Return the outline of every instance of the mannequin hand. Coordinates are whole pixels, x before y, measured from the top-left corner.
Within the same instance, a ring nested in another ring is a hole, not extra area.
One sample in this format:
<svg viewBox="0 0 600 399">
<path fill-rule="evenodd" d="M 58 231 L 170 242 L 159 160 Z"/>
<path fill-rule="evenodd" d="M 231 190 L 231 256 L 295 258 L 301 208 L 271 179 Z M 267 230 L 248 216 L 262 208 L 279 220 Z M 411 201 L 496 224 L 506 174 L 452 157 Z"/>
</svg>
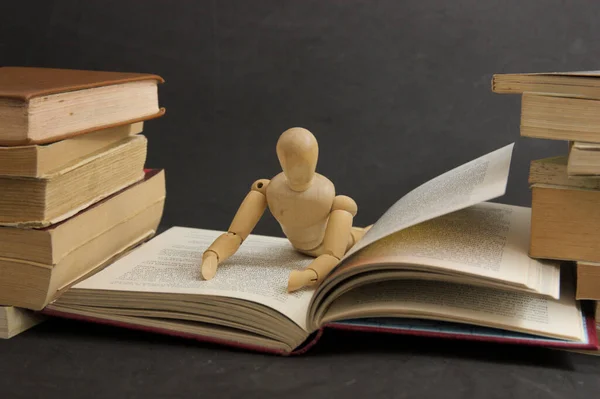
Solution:
<svg viewBox="0 0 600 399">
<path fill-rule="evenodd" d="M 318 275 L 314 270 L 310 269 L 305 269 L 303 270 L 296 270 L 292 271 L 289 277 L 288 284 L 288 292 L 293 292 L 305 287 L 311 286 L 317 284 Z"/>
<path fill-rule="evenodd" d="M 217 270 L 218 264 L 218 258 L 215 253 L 211 251 L 207 251 L 203 257 L 201 268 L 201 272 L 202 276 L 205 280 L 211 280 L 215 275 Z"/>
</svg>

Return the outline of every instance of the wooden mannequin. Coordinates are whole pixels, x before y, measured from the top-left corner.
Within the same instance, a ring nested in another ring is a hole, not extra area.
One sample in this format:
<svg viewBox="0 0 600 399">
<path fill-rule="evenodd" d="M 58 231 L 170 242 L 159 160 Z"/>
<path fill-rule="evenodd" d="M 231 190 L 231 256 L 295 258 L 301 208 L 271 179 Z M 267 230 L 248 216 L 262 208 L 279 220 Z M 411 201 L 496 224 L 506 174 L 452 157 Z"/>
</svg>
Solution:
<svg viewBox="0 0 600 399">
<path fill-rule="evenodd" d="M 213 278 L 216 273 L 218 265 L 235 253 L 256 225 L 267 207 L 279 223 L 284 233 L 294 248 L 300 252 L 317 258 L 305 269 L 292 272 L 289 277 L 288 292 L 295 291 L 303 287 L 318 285 L 335 267 L 346 252 L 363 236 L 367 229 L 352 227 L 353 219 L 357 212 L 357 204 L 349 197 L 341 195 L 336 196 L 333 183 L 325 177 L 315 172 L 318 158 L 318 143 L 312 133 L 302 128 L 293 128 L 283 132 L 277 143 L 276 152 L 283 171 L 271 180 L 262 179 L 255 182 L 239 208 L 227 232 L 218 237 L 203 254 L 201 270 L 202 276 L 207 280 Z"/>
</svg>

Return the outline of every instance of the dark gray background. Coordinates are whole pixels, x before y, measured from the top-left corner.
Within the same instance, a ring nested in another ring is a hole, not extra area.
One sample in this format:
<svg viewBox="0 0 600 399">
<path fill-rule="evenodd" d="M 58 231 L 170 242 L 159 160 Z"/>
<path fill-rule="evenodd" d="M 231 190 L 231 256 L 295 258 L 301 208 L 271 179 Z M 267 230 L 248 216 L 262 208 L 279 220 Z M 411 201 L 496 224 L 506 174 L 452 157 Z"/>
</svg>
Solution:
<svg viewBox="0 0 600 399">
<path fill-rule="evenodd" d="M 167 81 L 159 90 L 161 104 L 168 110 L 163 118 L 146 123 L 149 146 L 148 166 L 167 169 L 168 197 L 162 226 L 180 225 L 225 230 L 252 182 L 279 173 L 274 147 L 279 134 L 293 125 L 308 128 L 318 137 L 321 155 L 318 170 L 334 182 L 338 192 L 354 197 L 359 206 L 356 224 L 372 224 L 392 203 L 416 186 L 454 167 L 510 143 L 516 142 L 508 190 L 498 201 L 529 207 L 528 168 L 530 160 L 565 153 L 566 143 L 519 138 L 520 97 L 492 94 L 489 84 L 493 73 L 600 69 L 599 1 L 518 0 L 284 1 L 48 1 L 2 1 L 0 13 L 0 64 L 158 73 Z M 179 394 L 232 396 L 250 390 L 249 396 L 326 397 L 330 394 L 378 394 L 384 397 L 409 397 L 425 394 L 444 397 L 589 397 L 600 388 L 599 359 L 553 351 L 406 338 L 333 334 L 311 355 L 294 359 L 282 359 L 79 323 L 54 321 L 0 345 L 0 387 L 12 397 L 35 397 L 35 392 L 69 396 L 109 397 L 113 395 L 175 397 Z M 281 235 L 273 219 L 267 215 L 254 232 Z"/>
<path fill-rule="evenodd" d="M 163 223 L 225 230 L 254 179 L 271 177 L 280 171 L 274 148 L 279 135 L 288 128 L 301 125 L 315 133 L 321 146 L 318 171 L 333 180 L 338 192 L 354 197 L 359 206 L 357 225 L 371 224 L 403 194 L 445 171 L 509 143 L 516 142 L 508 191 L 499 201 L 526 206 L 530 204 L 527 176 L 529 160 L 564 153 L 567 144 L 519 137 L 520 97 L 492 94 L 490 82 L 493 73 L 594 69 L 598 67 L 600 5 L 593 1 L 310 1 L 64 1 L 8 2 L 0 16 L 0 64 L 21 65 L 159 73 L 167 81 L 159 90 L 161 105 L 167 108 L 165 117 L 146 123 L 149 146 L 148 166 L 167 169 L 168 199 Z M 255 231 L 267 234 L 281 234 L 273 219 L 267 215 Z"/>
</svg>

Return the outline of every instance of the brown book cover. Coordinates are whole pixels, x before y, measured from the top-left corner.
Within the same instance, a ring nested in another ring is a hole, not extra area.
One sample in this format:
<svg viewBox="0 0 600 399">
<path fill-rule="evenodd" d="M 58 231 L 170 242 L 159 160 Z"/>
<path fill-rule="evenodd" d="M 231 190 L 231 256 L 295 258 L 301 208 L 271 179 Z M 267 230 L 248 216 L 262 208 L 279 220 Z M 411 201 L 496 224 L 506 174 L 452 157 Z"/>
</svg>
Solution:
<svg viewBox="0 0 600 399">
<path fill-rule="evenodd" d="M 154 80 L 164 84 L 164 79 L 158 75 L 138 73 L 82 70 L 28 67 L 6 66 L 8 67 L 0 67 L 0 97 L 28 102 L 31 98 L 72 91 L 143 80 Z"/>
<path fill-rule="evenodd" d="M 0 68 L 0 118 L 6 122 L 0 129 L 0 145 L 8 146 L 52 143 L 67 138 L 107 128 L 140 122 L 160 117 L 165 113 L 165 108 L 157 106 L 157 93 L 151 94 L 151 87 L 164 83 L 164 79 L 156 74 L 28 67 L 8 66 Z M 40 110 L 44 110 L 43 114 L 51 119 L 41 120 Z M 148 89 L 138 89 L 143 83 L 149 83 Z M 125 90 L 121 86 L 126 84 L 129 89 Z M 134 107 L 125 111 L 130 104 Z M 136 105 L 138 98 L 140 103 Z"/>
</svg>

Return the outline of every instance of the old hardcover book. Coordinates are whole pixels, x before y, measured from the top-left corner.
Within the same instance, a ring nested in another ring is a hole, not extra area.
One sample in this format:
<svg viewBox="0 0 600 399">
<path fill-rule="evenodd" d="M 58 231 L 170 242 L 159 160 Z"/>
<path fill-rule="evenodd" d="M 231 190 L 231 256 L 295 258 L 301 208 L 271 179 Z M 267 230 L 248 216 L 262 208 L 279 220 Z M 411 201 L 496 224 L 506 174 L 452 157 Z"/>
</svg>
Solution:
<svg viewBox="0 0 600 399">
<path fill-rule="evenodd" d="M 3 122 L 0 126 L 0 145 L 8 146 L 47 143 L 105 128 L 142 121 L 161 116 L 165 112 L 158 104 L 158 84 L 165 82 L 159 75 L 136 73 L 24 67 L 0 67 L 0 118 Z"/>
<path fill-rule="evenodd" d="M 521 94 L 527 92 L 572 97 L 579 97 L 596 99 L 600 98 L 600 71 L 575 71 L 573 72 L 520 73 L 516 73 L 494 74 L 492 78 L 492 91 L 496 93 L 507 94 Z"/>
<path fill-rule="evenodd" d="M 166 194 L 164 170 L 147 170 L 143 180 L 115 193 L 71 217 L 63 221 L 41 229 L 24 229 L 13 227 L 0 227 L 0 258 L 10 259 L 49 265 L 55 265 L 75 250 L 90 240 L 115 226 L 117 224 L 134 216 L 143 210 L 158 203 L 164 202 Z"/>
<path fill-rule="evenodd" d="M 531 239 L 530 253 L 532 257 L 539 258 L 578 261 L 600 262 L 600 232 L 597 227 L 600 222 L 600 190 L 598 190 L 599 179 L 580 177 L 569 178 L 566 171 L 566 157 L 560 157 L 534 161 L 531 164 L 529 180 L 532 192 Z"/>
<path fill-rule="evenodd" d="M 130 187 L 98 204 L 83 211 L 57 226 L 41 231 L 28 231 L 6 228 L 0 230 L 0 234 L 5 240 L 0 245 L 0 303 L 39 311 L 62 291 L 82 277 L 105 265 L 117 257 L 155 234 L 162 216 L 165 200 L 164 171 L 146 171 L 146 180 Z"/>
<path fill-rule="evenodd" d="M 76 164 L 85 158 L 130 136 L 143 132 L 143 122 L 137 123 L 113 127 L 59 141 L 54 143 L 39 145 L 0 147 L 0 176 L 32 177 L 39 178 L 47 177 L 60 170 Z"/>
<path fill-rule="evenodd" d="M 294 251 L 287 239 L 253 234 L 247 238 L 238 252 L 222 264 L 213 280 L 202 281 L 200 270 L 202 253 L 222 231 L 174 227 L 68 289 L 44 309 L 43 313 L 183 336 L 280 354 L 301 353 L 311 346 L 324 329 L 335 328 L 376 331 L 574 348 L 597 348 L 597 337 L 590 327 L 590 319 L 575 299 L 573 285 L 568 275 L 562 276 L 557 262 L 530 259 L 528 255 L 530 208 L 486 202 L 505 192 L 512 150 L 511 145 L 456 168 L 416 188 L 389 208 L 318 288 L 308 288 L 291 293 L 286 291 L 289 272 L 307 266 L 313 259 Z"/>
<path fill-rule="evenodd" d="M 142 179 L 144 175 L 144 168 L 147 152 L 147 138 L 141 135 L 136 135 L 122 140 L 96 152 L 43 178 L 11 177 L 0 177 L 0 225 L 26 228 L 30 227 L 39 228 L 59 222 L 100 200 Z"/>
<path fill-rule="evenodd" d="M 520 130 L 521 136 L 546 139 L 592 142 L 600 143 L 600 101 L 590 99 L 561 97 L 546 95 L 540 95 L 532 93 L 524 93 L 522 96 Z"/>
<path fill-rule="evenodd" d="M 567 172 L 570 177 L 575 176 L 600 176 L 600 144 L 596 143 L 582 142 L 571 142 L 569 145 L 569 154 L 568 159 Z"/>
<path fill-rule="evenodd" d="M 47 317 L 43 314 L 26 309 L 18 308 L 11 306 L 0 306 L 0 339 L 9 339 L 21 333 L 34 327 L 47 319 Z"/>
</svg>

